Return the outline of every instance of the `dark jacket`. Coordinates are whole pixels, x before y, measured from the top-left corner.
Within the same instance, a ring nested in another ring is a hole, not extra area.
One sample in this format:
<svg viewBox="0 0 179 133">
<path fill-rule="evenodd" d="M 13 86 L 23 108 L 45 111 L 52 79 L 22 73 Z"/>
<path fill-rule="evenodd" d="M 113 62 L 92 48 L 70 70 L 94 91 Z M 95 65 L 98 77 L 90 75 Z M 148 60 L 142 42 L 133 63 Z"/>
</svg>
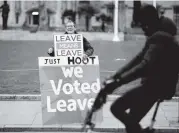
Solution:
<svg viewBox="0 0 179 133">
<path fill-rule="evenodd" d="M 10 9 L 9 10 L 9 5 L 7 4 L 3 4 L 0 8 L 1 10 L 2 8 L 2 15 L 3 17 L 7 17 L 9 13 Z"/>
<path fill-rule="evenodd" d="M 83 47 L 86 55 L 91 56 L 93 54 L 94 50 L 93 48 L 85 37 L 83 37 Z M 53 56 L 54 56 L 55 52 L 54 54 L 54 47 L 52 47 L 53 48 L 53 52 L 50 54 L 48 55 Z M 66 31 L 65 34 L 68 34 Z M 76 31 L 75 34 L 78 34 Z"/>
<path fill-rule="evenodd" d="M 179 46 L 174 36 L 174 33 L 176 33 L 176 27 L 173 27 L 173 21 L 169 22 L 166 18 L 167 24 L 164 22 L 165 18 L 161 19 L 161 24 L 165 24 L 167 25 L 162 25 L 163 29 L 162 28 L 147 39 L 145 46 L 141 52 L 130 62 L 124 67 L 114 75 L 114 78 L 121 78 L 121 83 L 125 84 L 134 80 L 138 78 L 142 78 L 142 84 L 150 86 L 150 91 L 154 92 L 154 96 L 155 94 L 161 98 L 165 99 L 169 99 L 175 94 L 177 81 L 178 81 L 179 67 Z"/>
</svg>

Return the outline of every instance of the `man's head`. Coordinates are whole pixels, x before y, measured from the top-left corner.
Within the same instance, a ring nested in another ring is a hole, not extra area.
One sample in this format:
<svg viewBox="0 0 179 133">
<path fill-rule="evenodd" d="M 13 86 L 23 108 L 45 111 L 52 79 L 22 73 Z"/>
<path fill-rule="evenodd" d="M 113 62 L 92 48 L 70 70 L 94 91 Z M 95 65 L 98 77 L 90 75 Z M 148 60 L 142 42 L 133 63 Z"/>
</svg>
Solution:
<svg viewBox="0 0 179 133">
<path fill-rule="evenodd" d="M 140 14 L 140 20 L 142 29 L 144 32 L 146 36 L 150 36 L 158 30 L 159 24 L 159 18 L 158 13 L 155 7 L 151 5 L 143 5 L 142 7 L 141 5 Z"/>
<path fill-rule="evenodd" d="M 162 17 L 160 21 L 160 26 L 159 27 L 160 31 L 166 32 L 172 35 L 173 36 L 175 36 L 177 33 L 177 29 L 176 25 L 171 19 L 166 17 Z"/>
<path fill-rule="evenodd" d="M 68 34 L 72 34 L 75 33 L 76 30 L 75 25 L 73 21 L 69 20 L 68 23 L 67 21 L 65 25 L 66 31 Z"/>
<path fill-rule="evenodd" d="M 7 4 L 7 1 L 4 1 L 4 4 Z"/>
</svg>

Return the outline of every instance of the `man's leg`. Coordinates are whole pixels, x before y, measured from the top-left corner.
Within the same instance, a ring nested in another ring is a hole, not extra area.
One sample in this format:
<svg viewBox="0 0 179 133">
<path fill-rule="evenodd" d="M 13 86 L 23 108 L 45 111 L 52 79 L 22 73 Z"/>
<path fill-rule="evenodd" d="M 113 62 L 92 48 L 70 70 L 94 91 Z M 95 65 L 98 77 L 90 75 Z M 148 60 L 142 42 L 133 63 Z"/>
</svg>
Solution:
<svg viewBox="0 0 179 133">
<path fill-rule="evenodd" d="M 136 127 L 136 130 L 141 130 L 140 125 L 139 123 L 144 116 L 145 116 L 155 103 L 156 101 L 157 103 L 157 99 L 152 95 L 148 94 L 150 95 L 147 95 L 147 92 L 146 95 L 143 96 L 146 96 L 141 99 L 141 103 L 140 101 L 131 107 L 129 114 L 129 117 L 133 119 L 132 123 L 131 124 L 130 126 L 129 124 L 128 130 L 130 131 L 133 127 L 134 126 L 135 129 Z M 132 125 L 133 123 L 134 125 Z M 131 125 L 132 127 L 130 127 Z"/>
<path fill-rule="evenodd" d="M 1 28 L 5 29 L 5 17 L 4 16 L 2 17 L 3 23 L 3 27 Z"/>
<path fill-rule="evenodd" d="M 145 116 L 148 111 L 149 111 L 156 101 L 154 97 L 153 99 L 149 92 L 145 91 L 148 90 L 143 86 L 139 86 L 135 88 L 134 88 L 128 92 L 120 98 L 115 101 L 111 107 L 111 111 L 115 117 L 121 121 L 126 127 L 126 131 L 129 133 L 136 133 L 141 131 L 141 128 L 139 123 L 141 119 Z M 128 108 L 130 111 L 128 114 L 126 111 Z"/>
<path fill-rule="evenodd" d="M 5 29 L 7 29 L 7 24 L 8 16 L 7 16 L 3 19 L 5 19 Z"/>
</svg>

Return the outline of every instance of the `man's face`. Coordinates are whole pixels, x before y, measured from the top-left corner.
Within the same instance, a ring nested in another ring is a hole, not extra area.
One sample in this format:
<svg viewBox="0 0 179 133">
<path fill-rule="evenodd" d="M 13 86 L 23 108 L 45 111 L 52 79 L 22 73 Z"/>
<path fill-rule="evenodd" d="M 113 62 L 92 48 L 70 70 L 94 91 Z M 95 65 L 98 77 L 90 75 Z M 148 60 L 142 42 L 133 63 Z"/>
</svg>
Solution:
<svg viewBox="0 0 179 133">
<path fill-rule="evenodd" d="M 150 33 L 149 28 L 147 25 L 143 24 L 141 24 L 141 27 L 145 35 L 145 36 L 149 36 L 149 31 Z"/>
<path fill-rule="evenodd" d="M 154 33 L 156 29 L 155 30 L 154 26 L 146 24 L 147 23 L 141 23 L 141 27 L 144 32 L 145 36 L 149 37 L 150 36 Z"/>
<path fill-rule="evenodd" d="M 75 26 L 73 22 L 68 22 L 65 27 L 66 28 L 66 32 L 69 34 L 73 34 L 74 33 L 76 29 L 75 30 Z"/>
<path fill-rule="evenodd" d="M 160 21 L 154 17 L 156 16 L 152 17 L 154 16 L 147 16 L 147 15 L 148 14 L 150 13 L 145 13 L 147 14 L 145 15 L 146 14 L 142 14 L 140 17 L 140 19 L 141 27 L 144 32 L 145 36 L 149 37 L 153 35 L 157 30 L 158 21 Z"/>
</svg>

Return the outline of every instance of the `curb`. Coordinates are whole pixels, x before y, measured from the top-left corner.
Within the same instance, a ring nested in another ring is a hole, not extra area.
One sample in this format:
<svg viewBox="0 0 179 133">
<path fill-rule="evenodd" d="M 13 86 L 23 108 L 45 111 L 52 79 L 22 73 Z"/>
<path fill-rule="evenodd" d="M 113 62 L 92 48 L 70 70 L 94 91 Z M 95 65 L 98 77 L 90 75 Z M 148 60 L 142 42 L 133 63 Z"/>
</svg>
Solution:
<svg viewBox="0 0 179 133">
<path fill-rule="evenodd" d="M 41 101 L 41 95 L 12 95 L 0 94 L 0 101 Z M 109 95 L 108 97 L 108 101 L 113 101 L 121 96 L 117 95 Z M 179 102 L 179 97 L 174 97 L 170 100 L 168 100 L 166 101 Z"/>
<path fill-rule="evenodd" d="M 108 101 L 113 101 L 121 96 L 119 95 L 109 95 L 108 97 Z M 172 97 L 172 99 L 170 100 L 166 100 L 166 101 L 179 102 L 179 97 Z"/>
<path fill-rule="evenodd" d="M 63 32 L 50 32 L 52 31 L 43 32 L 31 33 L 28 31 L 24 31 L 10 30 L 8 31 L 4 31 L 1 33 L 0 34 L 0 40 L 7 41 L 5 40 L 18 41 L 20 40 L 25 41 L 30 41 L 28 40 L 34 41 L 36 40 L 41 41 L 45 41 L 49 40 L 53 41 L 53 34 L 63 34 Z M 89 40 L 97 40 L 112 41 L 114 36 L 114 33 L 112 32 L 104 32 L 106 33 L 100 32 L 79 32 L 79 33 L 84 35 Z M 124 34 L 124 41 L 132 40 L 136 40 L 145 39 L 145 37 L 142 33 L 140 34 L 136 34 L 126 33 L 128 34 Z M 121 36 L 120 32 L 118 35 L 119 38 L 123 37 L 123 35 Z"/>
<path fill-rule="evenodd" d="M 0 132 L 84 132 L 81 127 L 55 127 L 51 126 L 53 127 L 4 127 L 0 128 Z M 92 130 L 92 131 L 99 132 L 111 132 L 126 133 L 125 128 L 105 128 L 97 127 Z M 179 129 L 177 128 L 156 128 L 155 131 L 157 133 L 178 133 L 179 131 Z M 85 131 L 87 131 L 86 129 Z"/>
<path fill-rule="evenodd" d="M 41 95 L 11 95 L 1 94 L 0 97 L 0 101 L 41 101 Z"/>
</svg>

